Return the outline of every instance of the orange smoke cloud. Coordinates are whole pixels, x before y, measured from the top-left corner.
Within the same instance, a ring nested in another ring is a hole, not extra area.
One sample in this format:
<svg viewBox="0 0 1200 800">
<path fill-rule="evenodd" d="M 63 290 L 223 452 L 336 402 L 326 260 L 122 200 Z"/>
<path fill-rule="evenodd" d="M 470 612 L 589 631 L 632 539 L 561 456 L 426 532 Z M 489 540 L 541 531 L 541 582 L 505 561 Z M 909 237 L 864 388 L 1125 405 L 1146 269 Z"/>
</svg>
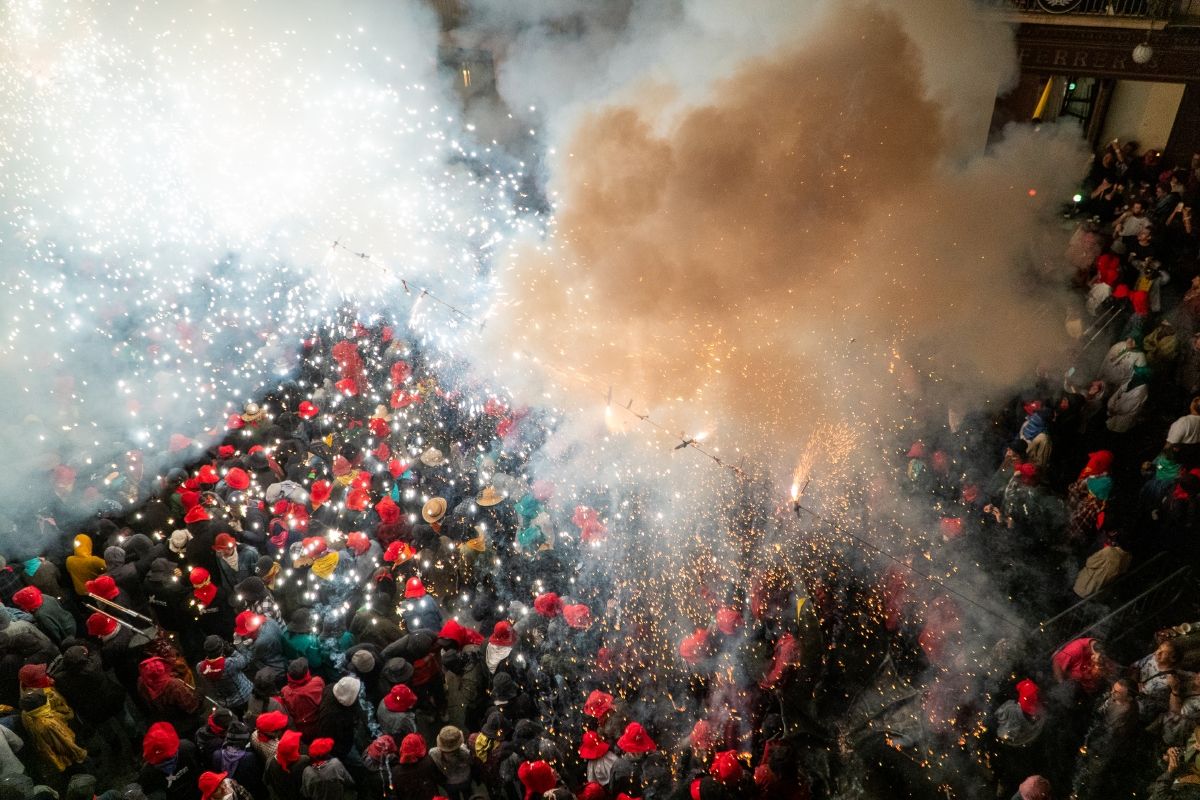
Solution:
<svg viewBox="0 0 1200 800">
<path fill-rule="evenodd" d="M 1019 380 L 1063 334 L 1058 279 L 1040 268 L 1047 214 L 1083 165 L 1072 134 L 1018 131 L 988 155 L 961 162 L 955 130 L 930 96 L 924 72 L 929 62 L 891 12 L 847 4 L 790 47 L 746 63 L 713 88 L 706 103 L 663 112 L 663 86 L 648 90 L 641 101 L 600 107 L 582 118 L 553 168 L 551 185 L 559 202 L 551 240 L 515 248 L 497 278 L 509 303 L 489 330 L 509 348 L 552 366 L 553 382 L 599 391 L 614 386 L 614 399 L 700 425 L 705 419 L 756 443 L 793 438 L 827 416 L 872 420 L 906 416 L 915 395 L 939 383 L 983 394 Z"/>
</svg>

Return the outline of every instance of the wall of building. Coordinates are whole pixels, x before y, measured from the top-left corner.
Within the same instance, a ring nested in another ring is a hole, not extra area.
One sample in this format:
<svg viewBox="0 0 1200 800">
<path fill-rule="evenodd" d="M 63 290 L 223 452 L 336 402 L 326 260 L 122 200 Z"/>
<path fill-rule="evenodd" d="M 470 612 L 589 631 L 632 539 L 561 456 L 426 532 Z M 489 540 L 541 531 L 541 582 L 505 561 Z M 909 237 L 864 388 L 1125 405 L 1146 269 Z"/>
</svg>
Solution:
<svg viewBox="0 0 1200 800">
<path fill-rule="evenodd" d="M 1167 144 L 1185 88 L 1185 84 L 1121 80 L 1117 82 L 1105 121 L 1101 141 L 1106 142 L 1118 137 L 1121 141 L 1136 140 L 1145 148 L 1164 148 Z"/>
</svg>

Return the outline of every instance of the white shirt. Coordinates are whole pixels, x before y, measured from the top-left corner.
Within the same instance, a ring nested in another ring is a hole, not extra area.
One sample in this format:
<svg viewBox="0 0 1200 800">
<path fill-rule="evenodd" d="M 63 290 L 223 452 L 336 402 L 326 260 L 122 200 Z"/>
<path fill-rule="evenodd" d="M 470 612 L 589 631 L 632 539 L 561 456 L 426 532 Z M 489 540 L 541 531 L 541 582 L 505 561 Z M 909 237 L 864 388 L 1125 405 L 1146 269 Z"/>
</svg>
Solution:
<svg viewBox="0 0 1200 800">
<path fill-rule="evenodd" d="M 1166 440 L 1168 444 L 1195 444 L 1200 443 L 1200 415 L 1189 414 L 1179 418 L 1170 426 Z"/>
</svg>

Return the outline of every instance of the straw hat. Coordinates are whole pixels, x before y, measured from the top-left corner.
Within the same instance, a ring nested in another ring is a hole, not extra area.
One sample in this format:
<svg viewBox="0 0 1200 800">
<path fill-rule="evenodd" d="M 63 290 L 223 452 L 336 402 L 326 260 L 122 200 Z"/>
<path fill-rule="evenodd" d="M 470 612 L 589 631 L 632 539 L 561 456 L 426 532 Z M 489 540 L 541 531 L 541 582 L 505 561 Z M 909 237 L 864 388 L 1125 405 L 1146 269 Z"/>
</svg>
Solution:
<svg viewBox="0 0 1200 800">
<path fill-rule="evenodd" d="M 439 466 L 446 463 L 446 458 L 442 451 L 435 447 L 429 447 L 419 458 L 420 462 L 425 465 L 431 467 Z"/>
<path fill-rule="evenodd" d="M 445 515 L 447 508 L 447 503 L 445 499 L 440 497 L 433 497 L 423 505 L 421 514 L 425 522 L 432 524 L 441 520 Z"/>
<path fill-rule="evenodd" d="M 247 402 L 244 407 L 244 411 L 241 416 L 243 421 L 249 423 L 259 422 L 265 418 L 267 413 L 265 408 L 254 402 Z"/>
<path fill-rule="evenodd" d="M 502 502 L 506 498 L 493 486 L 490 485 L 483 488 L 476 497 L 476 502 L 479 506 L 486 507 L 494 506 Z"/>
</svg>

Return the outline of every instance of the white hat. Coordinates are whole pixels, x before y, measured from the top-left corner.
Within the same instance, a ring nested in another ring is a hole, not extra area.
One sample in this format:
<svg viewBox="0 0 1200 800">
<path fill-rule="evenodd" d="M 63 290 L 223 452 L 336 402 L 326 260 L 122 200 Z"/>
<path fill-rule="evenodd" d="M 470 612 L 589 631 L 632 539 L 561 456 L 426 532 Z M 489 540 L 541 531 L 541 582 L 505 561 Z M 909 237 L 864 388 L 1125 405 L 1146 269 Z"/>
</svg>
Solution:
<svg viewBox="0 0 1200 800">
<path fill-rule="evenodd" d="M 342 678 L 334 684 L 332 692 L 336 700 L 345 707 L 349 707 L 357 701 L 361 687 L 361 681 L 357 678 L 351 676 L 347 676 Z"/>
</svg>

